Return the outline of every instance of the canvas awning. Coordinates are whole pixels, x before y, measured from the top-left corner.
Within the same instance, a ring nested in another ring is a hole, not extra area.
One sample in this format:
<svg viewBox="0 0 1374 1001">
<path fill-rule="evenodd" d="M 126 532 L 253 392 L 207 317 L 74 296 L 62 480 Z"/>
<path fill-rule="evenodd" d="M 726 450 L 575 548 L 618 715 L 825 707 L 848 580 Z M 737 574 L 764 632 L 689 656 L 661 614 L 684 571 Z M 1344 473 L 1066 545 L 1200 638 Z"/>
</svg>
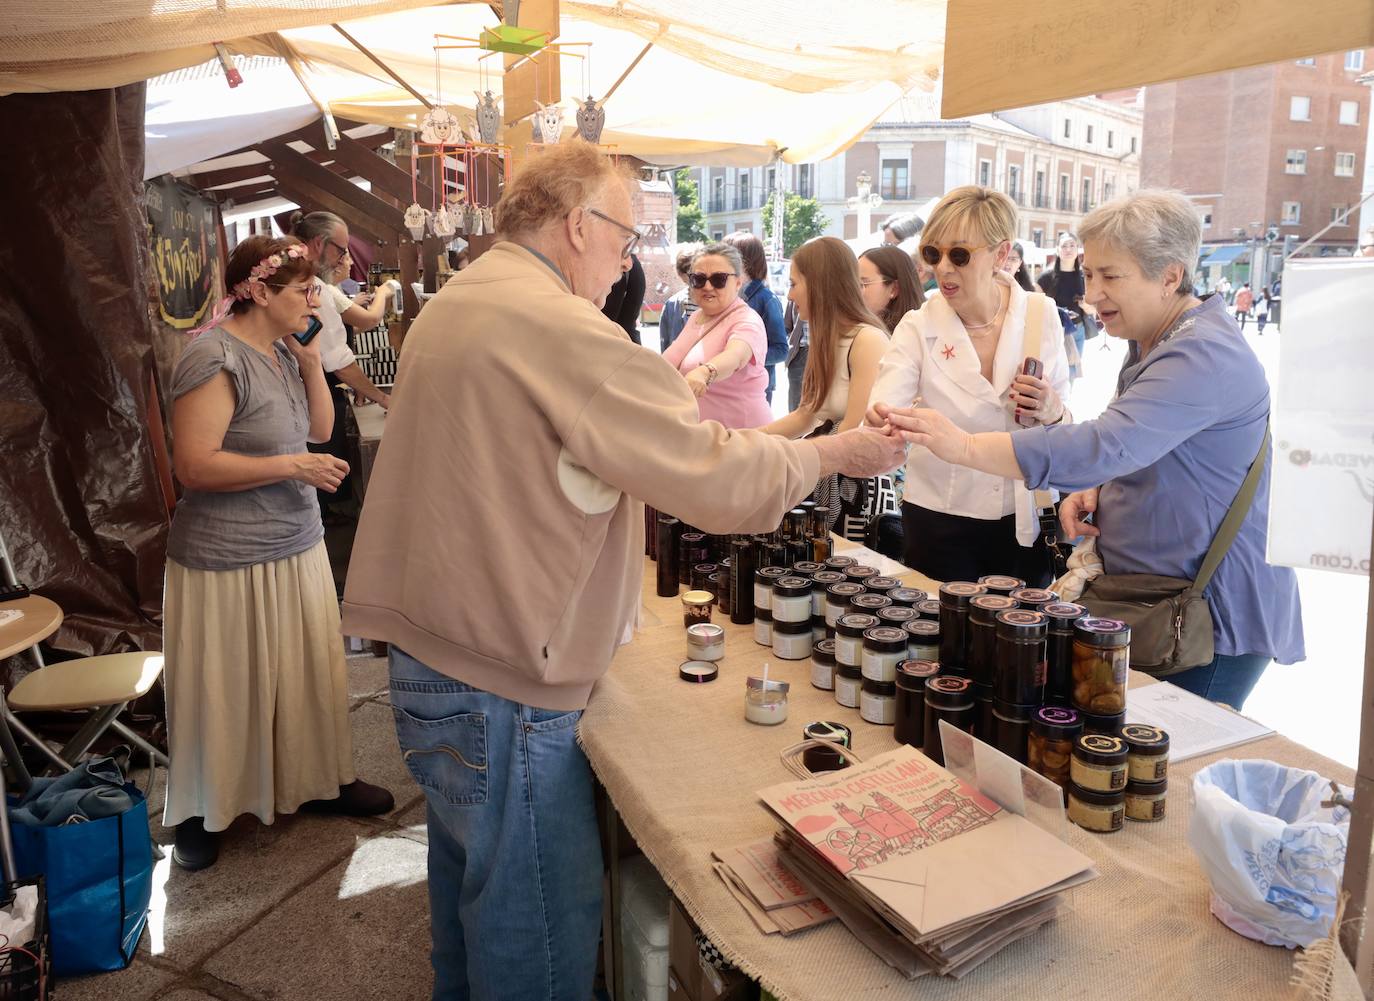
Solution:
<svg viewBox="0 0 1374 1001">
<path fill-rule="evenodd" d="M 1200 263 L 1205 267 L 1227 265 L 1233 263 L 1248 254 L 1250 250 L 1249 246 L 1244 244 L 1224 244 L 1211 247 L 1203 247 L 1204 252 L 1211 251 Z"/>
</svg>

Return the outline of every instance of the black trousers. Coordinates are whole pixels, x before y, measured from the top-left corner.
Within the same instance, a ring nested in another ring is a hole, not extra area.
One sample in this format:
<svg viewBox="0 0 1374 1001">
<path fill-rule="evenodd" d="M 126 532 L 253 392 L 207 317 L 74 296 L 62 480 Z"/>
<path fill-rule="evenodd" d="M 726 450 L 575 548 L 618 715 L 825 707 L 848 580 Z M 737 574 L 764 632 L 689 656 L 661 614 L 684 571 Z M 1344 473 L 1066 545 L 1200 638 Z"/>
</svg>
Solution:
<svg viewBox="0 0 1374 1001">
<path fill-rule="evenodd" d="M 1014 515 L 995 520 L 976 519 L 929 510 L 904 501 L 902 506 L 906 565 L 940 582 L 962 581 L 973 582 L 986 575 L 1007 574 L 1026 580 L 1028 586 L 1045 587 L 1051 582 L 1049 553 L 1039 533 L 1033 547 L 1022 547 L 1017 540 Z"/>
<path fill-rule="evenodd" d="M 307 443 L 307 450 L 313 453 L 328 454 L 348 461 L 347 414 L 350 405 L 348 395 L 340 388 L 334 374 L 327 373 L 326 378 L 334 405 L 334 422 L 329 441 L 322 443 Z M 322 511 L 327 511 L 332 503 L 349 500 L 352 495 L 352 470 L 349 471 L 334 494 L 317 489 L 317 496 Z"/>
</svg>

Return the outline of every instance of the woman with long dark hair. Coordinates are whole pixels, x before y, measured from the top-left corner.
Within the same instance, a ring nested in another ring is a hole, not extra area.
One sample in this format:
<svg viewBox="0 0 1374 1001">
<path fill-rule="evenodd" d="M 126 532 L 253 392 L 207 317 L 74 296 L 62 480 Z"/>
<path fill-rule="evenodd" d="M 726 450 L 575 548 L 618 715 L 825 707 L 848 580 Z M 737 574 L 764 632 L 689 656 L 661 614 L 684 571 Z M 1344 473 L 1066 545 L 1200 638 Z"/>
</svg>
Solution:
<svg viewBox="0 0 1374 1001">
<path fill-rule="evenodd" d="M 920 308 L 925 298 L 915 266 L 910 255 L 896 246 L 883 246 L 863 251 L 858 260 L 859 279 L 865 304 L 881 320 L 889 335 L 897 324 L 908 312 Z"/>
<path fill-rule="evenodd" d="M 1013 242 L 1006 260 L 1001 267 L 1004 272 L 1011 275 L 1020 287 L 1027 292 L 1032 292 L 1036 290 L 1024 260 L 1024 249 L 1021 243 Z"/>
<path fill-rule="evenodd" d="M 1038 281 L 1039 288 L 1054 300 L 1057 306 L 1072 313 L 1074 328 L 1069 331 L 1081 360 L 1085 341 L 1087 318 L 1082 303 L 1085 293 L 1085 284 L 1079 256 L 1079 243 L 1076 235 L 1070 231 L 1060 235 L 1057 255 L 1051 268 L 1046 269 Z M 1070 378 L 1077 378 L 1081 373 L 1081 361 L 1078 366 L 1071 366 Z"/>
</svg>

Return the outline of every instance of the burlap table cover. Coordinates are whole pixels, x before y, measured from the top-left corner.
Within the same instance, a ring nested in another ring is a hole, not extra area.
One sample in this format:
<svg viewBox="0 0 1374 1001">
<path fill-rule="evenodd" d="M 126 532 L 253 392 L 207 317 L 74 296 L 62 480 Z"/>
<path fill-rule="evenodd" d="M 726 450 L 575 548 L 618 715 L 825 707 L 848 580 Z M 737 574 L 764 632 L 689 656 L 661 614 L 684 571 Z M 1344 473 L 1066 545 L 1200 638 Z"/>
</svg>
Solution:
<svg viewBox="0 0 1374 1001">
<path fill-rule="evenodd" d="M 1200 768 L 1229 754 L 1191 760 L 1172 769 L 1167 819 L 1154 825 L 1129 822 L 1121 832 L 1098 836 L 1069 825 L 1069 843 L 1094 859 L 1101 877 L 1070 895 L 1070 909 L 1049 927 L 1005 949 L 961 980 L 928 976 L 910 983 L 865 948 L 838 921 L 788 938 L 762 935 L 711 869 L 710 851 L 769 837 L 778 825 L 754 792 L 792 778 L 777 759 L 780 749 L 801 739 L 802 726 L 817 718 L 842 722 L 853 728 L 855 749 L 867 757 L 895 747 L 891 728 L 871 725 L 810 684 L 810 662 L 784 662 L 753 642 L 751 629 L 726 622 L 726 653 L 717 682 L 697 686 L 679 680 L 676 668 L 687 657 L 680 603 L 655 596 L 651 563 L 646 570 L 642 628 L 634 641 L 618 653 L 607 676 L 597 686 L 580 726 L 581 743 L 626 826 L 692 918 L 729 959 L 784 1001 L 851 1001 L 913 997 L 958 1001 L 1025 997 L 1063 999 L 1291 999 L 1299 996 L 1289 985 L 1295 953 L 1241 938 L 1210 915 L 1208 884 L 1186 840 L 1193 776 Z M 788 721 L 774 728 L 744 721 L 744 679 L 767 663 L 772 677 L 791 681 Z M 1349 784 L 1352 771 L 1278 735 L 1237 749 L 1228 756 L 1264 758 L 1306 768 Z M 1341 957 L 1333 998 L 1361 998 L 1353 972 Z"/>
</svg>

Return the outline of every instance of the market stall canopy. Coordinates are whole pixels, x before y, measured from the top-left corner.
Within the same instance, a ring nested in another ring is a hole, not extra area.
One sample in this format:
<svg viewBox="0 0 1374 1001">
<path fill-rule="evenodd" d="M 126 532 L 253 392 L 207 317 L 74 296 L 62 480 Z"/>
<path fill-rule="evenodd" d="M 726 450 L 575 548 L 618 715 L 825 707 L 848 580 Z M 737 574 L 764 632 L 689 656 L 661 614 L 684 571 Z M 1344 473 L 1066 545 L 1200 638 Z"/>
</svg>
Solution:
<svg viewBox="0 0 1374 1001">
<path fill-rule="evenodd" d="M 1333 52 L 1374 46 L 1374 4 L 1367 0 L 1322 0 L 1318 4 L 1276 0 L 1082 0 L 1068 9 L 1058 3 L 1038 2 L 1010 7 L 1002 0 L 960 0 L 949 4 L 942 111 L 945 120 L 1029 105 Z"/>
<path fill-rule="evenodd" d="M 1232 263 L 1249 253 L 1249 247 L 1243 244 L 1226 244 L 1211 248 L 1209 255 L 1200 262 L 1202 266 L 1224 265 Z"/>
</svg>

